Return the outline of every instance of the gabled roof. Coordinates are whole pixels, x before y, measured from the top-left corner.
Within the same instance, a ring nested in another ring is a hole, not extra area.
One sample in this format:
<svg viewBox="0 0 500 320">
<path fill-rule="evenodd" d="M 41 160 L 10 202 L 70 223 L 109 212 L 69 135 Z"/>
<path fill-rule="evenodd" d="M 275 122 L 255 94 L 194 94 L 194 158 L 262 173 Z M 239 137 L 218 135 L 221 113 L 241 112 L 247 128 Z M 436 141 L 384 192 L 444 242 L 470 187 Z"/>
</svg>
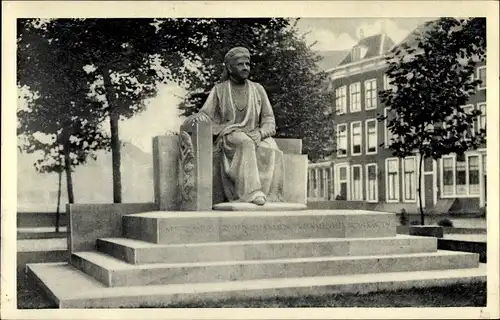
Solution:
<svg viewBox="0 0 500 320">
<path fill-rule="evenodd" d="M 320 70 L 324 71 L 332 69 L 338 66 L 338 65 L 342 60 L 345 56 L 347 51 L 342 51 L 338 50 L 340 51 L 322 51 L 318 52 L 318 54 L 322 59 L 318 62 L 318 66 Z"/>
<path fill-rule="evenodd" d="M 367 37 L 359 41 L 353 48 L 359 46 L 366 48 L 366 53 L 361 60 L 367 59 L 379 56 L 385 53 L 389 50 L 394 46 L 393 40 L 384 34 L 378 34 L 371 36 Z M 339 64 L 339 66 L 347 64 L 354 62 L 356 62 L 352 60 L 351 50 Z"/>
</svg>

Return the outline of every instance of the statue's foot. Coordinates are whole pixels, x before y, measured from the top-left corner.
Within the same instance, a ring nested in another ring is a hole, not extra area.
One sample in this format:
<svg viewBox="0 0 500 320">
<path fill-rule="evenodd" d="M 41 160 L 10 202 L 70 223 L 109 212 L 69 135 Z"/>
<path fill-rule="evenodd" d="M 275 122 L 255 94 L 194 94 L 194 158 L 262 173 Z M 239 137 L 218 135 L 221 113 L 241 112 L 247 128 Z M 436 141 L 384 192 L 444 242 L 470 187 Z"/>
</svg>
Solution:
<svg viewBox="0 0 500 320">
<path fill-rule="evenodd" d="M 257 205 L 263 206 L 266 202 L 265 198 L 261 196 L 259 196 L 255 198 L 252 202 Z"/>
</svg>

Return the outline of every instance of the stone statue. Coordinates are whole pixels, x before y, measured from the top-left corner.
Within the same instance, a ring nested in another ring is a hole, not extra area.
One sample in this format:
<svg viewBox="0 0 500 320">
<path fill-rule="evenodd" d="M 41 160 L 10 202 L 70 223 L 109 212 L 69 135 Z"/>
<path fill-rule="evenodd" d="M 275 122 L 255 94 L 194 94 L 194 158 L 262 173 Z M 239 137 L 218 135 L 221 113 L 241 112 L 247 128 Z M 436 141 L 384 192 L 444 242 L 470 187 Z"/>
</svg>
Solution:
<svg viewBox="0 0 500 320">
<path fill-rule="evenodd" d="M 219 166 L 213 166 L 221 169 L 215 173 L 220 175 L 225 196 L 230 202 L 245 202 L 263 205 L 267 202 L 283 202 L 283 189 L 284 173 L 283 154 L 272 137 L 275 135 L 275 117 L 265 89 L 259 84 L 249 80 L 250 62 L 250 53 L 246 48 L 236 47 L 227 52 L 224 59 L 224 71 L 222 82 L 215 85 L 212 89 L 200 112 L 190 117 L 185 121 L 198 122 L 212 122 L 213 134 L 217 136 L 214 148 L 214 152 L 218 155 Z"/>
</svg>

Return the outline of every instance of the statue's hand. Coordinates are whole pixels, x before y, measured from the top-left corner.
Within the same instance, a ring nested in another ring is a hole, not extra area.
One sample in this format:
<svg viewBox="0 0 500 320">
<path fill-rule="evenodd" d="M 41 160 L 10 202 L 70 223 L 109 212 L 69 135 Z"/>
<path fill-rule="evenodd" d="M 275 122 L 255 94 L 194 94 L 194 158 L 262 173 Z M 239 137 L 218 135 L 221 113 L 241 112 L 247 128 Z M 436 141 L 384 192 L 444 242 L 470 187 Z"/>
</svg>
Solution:
<svg viewBox="0 0 500 320">
<path fill-rule="evenodd" d="M 247 133 L 247 134 L 254 142 L 254 143 L 258 144 L 261 140 L 262 138 L 259 130 L 254 130 Z"/>
</svg>

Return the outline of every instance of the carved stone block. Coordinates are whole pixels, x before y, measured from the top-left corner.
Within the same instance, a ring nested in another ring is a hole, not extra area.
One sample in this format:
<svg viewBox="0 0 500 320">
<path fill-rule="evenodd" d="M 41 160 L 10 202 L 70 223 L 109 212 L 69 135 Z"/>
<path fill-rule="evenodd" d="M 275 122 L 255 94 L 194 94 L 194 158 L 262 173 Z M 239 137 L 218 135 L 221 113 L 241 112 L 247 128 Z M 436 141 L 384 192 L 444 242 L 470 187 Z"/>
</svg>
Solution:
<svg viewBox="0 0 500 320">
<path fill-rule="evenodd" d="M 192 123 L 184 124 L 181 128 L 179 140 L 179 175 L 180 211 L 199 211 L 212 209 L 213 177 L 212 145 L 213 141 L 211 124 L 203 122 Z"/>
</svg>

